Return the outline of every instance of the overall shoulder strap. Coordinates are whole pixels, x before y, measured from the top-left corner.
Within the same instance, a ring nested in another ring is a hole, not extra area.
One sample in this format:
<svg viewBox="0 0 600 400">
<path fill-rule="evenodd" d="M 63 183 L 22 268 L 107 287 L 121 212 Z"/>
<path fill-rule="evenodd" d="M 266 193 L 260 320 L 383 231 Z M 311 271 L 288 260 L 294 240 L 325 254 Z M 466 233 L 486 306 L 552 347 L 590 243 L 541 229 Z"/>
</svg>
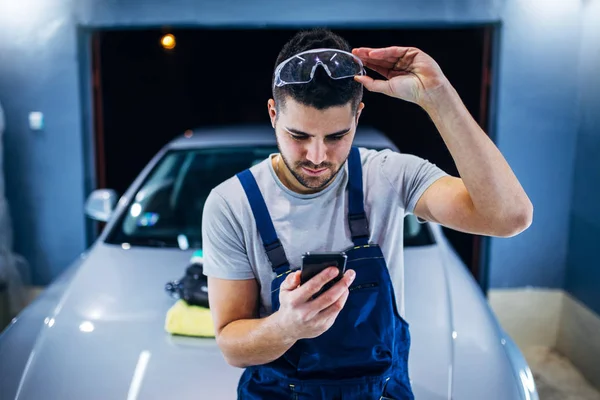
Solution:
<svg viewBox="0 0 600 400">
<path fill-rule="evenodd" d="M 362 174 L 362 166 L 358 147 L 353 146 L 348 159 L 348 164 L 349 178 L 348 185 L 349 207 L 348 218 L 351 235 L 355 246 L 365 245 L 368 244 L 369 234 L 369 230 L 367 218 L 364 209 L 363 183 Z"/>
<path fill-rule="evenodd" d="M 236 175 L 241 183 L 248 199 L 255 219 L 260 236 L 273 270 L 278 273 L 285 268 L 289 268 L 289 263 L 287 259 L 282 245 L 278 238 L 265 202 L 257 183 L 251 171 L 248 169 Z"/>
</svg>

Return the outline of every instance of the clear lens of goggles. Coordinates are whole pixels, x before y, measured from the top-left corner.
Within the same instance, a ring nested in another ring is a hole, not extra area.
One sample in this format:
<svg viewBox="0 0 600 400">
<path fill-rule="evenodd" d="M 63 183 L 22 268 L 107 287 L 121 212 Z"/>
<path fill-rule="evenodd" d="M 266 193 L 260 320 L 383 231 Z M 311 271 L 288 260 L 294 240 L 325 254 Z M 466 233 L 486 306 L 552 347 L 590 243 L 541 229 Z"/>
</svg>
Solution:
<svg viewBox="0 0 600 400">
<path fill-rule="evenodd" d="M 290 84 L 300 84 L 310 82 L 313 78 L 317 67 L 322 66 L 331 79 L 336 79 L 350 78 L 357 75 L 365 75 L 365 71 L 362 63 L 360 59 L 352 54 L 341 50 L 333 49 L 314 49 L 296 54 L 278 65 L 275 71 L 275 78 L 274 85 L 278 87 Z"/>
</svg>

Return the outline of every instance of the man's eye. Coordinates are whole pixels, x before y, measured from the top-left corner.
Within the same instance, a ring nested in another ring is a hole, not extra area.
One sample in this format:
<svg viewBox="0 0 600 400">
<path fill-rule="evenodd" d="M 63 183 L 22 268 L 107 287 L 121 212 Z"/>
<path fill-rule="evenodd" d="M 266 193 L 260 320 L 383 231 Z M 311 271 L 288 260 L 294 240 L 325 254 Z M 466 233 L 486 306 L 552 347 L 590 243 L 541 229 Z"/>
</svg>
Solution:
<svg viewBox="0 0 600 400">
<path fill-rule="evenodd" d="M 295 140 L 305 140 L 309 137 L 306 136 L 294 135 L 289 135 Z"/>
<path fill-rule="evenodd" d="M 343 139 L 345 135 L 342 135 L 338 136 L 334 136 L 327 138 L 334 141 L 337 141 Z"/>
</svg>

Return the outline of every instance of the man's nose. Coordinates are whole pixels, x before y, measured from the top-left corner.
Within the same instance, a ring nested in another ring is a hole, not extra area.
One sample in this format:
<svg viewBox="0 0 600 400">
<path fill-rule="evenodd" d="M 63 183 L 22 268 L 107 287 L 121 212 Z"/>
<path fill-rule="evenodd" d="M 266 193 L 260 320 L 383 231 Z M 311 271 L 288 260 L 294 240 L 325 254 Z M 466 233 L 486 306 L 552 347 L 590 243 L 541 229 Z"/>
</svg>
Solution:
<svg viewBox="0 0 600 400">
<path fill-rule="evenodd" d="M 308 146 L 306 159 L 315 165 L 319 165 L 326 160 L 326 148 L 325 144 L 318 140 L 313 140 Z"/>
</svg>

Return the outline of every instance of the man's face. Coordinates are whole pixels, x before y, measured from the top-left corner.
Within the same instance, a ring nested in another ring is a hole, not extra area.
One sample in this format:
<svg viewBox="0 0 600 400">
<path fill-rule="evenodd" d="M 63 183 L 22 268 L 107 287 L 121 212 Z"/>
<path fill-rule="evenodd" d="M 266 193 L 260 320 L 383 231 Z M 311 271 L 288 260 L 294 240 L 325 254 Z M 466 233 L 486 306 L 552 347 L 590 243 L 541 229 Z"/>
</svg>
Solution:
<svg viewBox="0 0 600 400">
<path fill-rule="evenodd" d="M 324 188 L 330 183 L 340 170 L 347 158 L 353 141 L 359 116 L 364 104 L 360 104 L 358 112 L 353 114 L 351 104 L 319 110 L 299 103 L 288 97 L 285 106 L 280 108 L 278 113 L 275 109 L 275 104 L 273 100 L 269 100 L 269 110 L 272 122 L 275 129 L 278 147 L 288 171 L 293 177 L 291 184 L 301 192 L 315 192 Z"/>
</svg>

